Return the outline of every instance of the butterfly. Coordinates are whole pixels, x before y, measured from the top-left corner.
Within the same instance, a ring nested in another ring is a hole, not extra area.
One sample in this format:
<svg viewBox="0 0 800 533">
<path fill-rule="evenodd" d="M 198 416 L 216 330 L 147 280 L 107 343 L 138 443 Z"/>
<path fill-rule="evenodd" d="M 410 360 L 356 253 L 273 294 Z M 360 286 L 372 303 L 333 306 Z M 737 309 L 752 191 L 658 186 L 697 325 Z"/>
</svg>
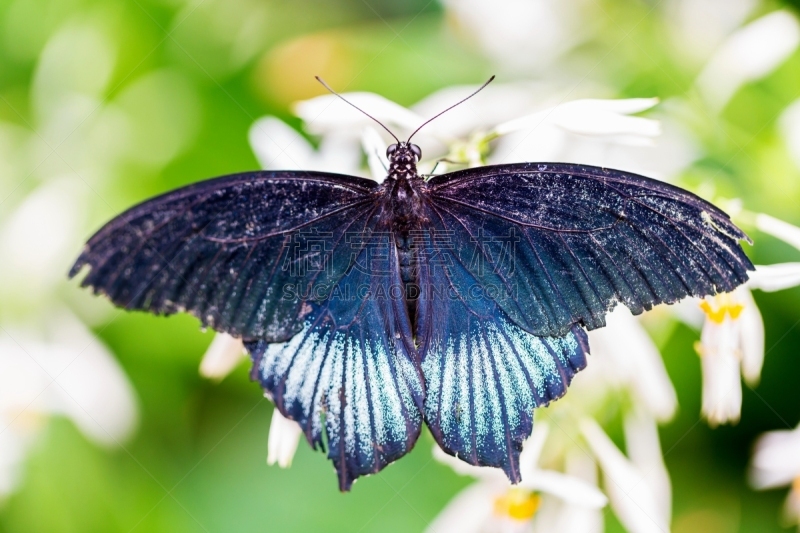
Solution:
<svg viewBox="0 0 800 533">
<path fill-rule="evenodd" d="M 721 209 L 673 185 L 618 170 L 562 163 L 520 163 L 478 167 L 427 177 L 416 171 L 422 150 L 410 141 L 414 134 L 386 150 L 390 165 L 384 182 L 323 172 L 261 171 L 230 175 L 196 183 L 139 204 L 110 221 L 90 239 L 69 273 L 72 278 L 88 265 L 83 282 L 122 308 L 161 314 L 190 312 L 206 326 L 242 339 L 253 362 L 251 374 L 283 415 L 299 424 L 312 448 L 326 451 L 337 471 L 340 490 L 347 491 L 359 476 L 376 473 L 411 450 L 425 424 L 442 450 L 474 465 L 502 468 L 512 483 L 520 482 L 519 457 L 524 440 L 531 434 L 534 410 L 562 397 L 575 374 L 586 366 L 589 349 L 586 331 L 605 326 L 605 315 L 621 303 L 637 314 L 656 305 L 729 291 L 744 283 L 753 267 L 738 242 L 747 238 Z"/>
</svg>

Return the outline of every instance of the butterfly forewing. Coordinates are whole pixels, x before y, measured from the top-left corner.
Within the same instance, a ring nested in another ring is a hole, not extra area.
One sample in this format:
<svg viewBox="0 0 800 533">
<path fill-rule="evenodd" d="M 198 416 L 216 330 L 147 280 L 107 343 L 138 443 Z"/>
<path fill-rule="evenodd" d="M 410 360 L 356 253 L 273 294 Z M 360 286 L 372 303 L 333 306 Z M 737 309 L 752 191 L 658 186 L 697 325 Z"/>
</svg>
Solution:
<svg viewBox="0 0 800 533">
<path fill-rule="evenodd" d="M 673 303 L 688 295 L 699 296 L 730 291 L 747 280 L 747 271 L 753 268 L 737 241 L 747 237 L 718 209 L 688 192 L 657 181 L 618 171 L 578 165 L 530 163 L 476 168 L 435 177 L 429 181 L 430 206 L 442 224 L 452 231 L 456 255 L 464 259 L 467 269 L 485 286 L 510 286 L 512 297 L 502 290 L 496 302 L 516 324 L 531 333 L 544 336 L 563 336 L 576 323 L 591 329 L 605 325 L 605 315 L 619 302 L 638 313 L 660 303 Z M 498 253 L 504 242 L 511 252 Z"/>
<path fill-rule="evenodd" d="M 228 176 L 186 187 L 140 204 L 111 221 L 91 238 L 70 273 L 74 276 L 85 264 L 91 267 L 82 284 L 108 295 L 115 304 L 130 309 L 140 309 L 166 315 L 184 309 L 215 329 L 246 338 L 285 341 L 300 330 L 299 315 L 306 300 L 326 297 L 313 289 L 333 284 L 351 265 L 361 245 L 348 240 L 347 235 L 366 231 L 374 220 L 374 182 L 354 177 L 302 172 L 257 172 Z"/>
</svg>

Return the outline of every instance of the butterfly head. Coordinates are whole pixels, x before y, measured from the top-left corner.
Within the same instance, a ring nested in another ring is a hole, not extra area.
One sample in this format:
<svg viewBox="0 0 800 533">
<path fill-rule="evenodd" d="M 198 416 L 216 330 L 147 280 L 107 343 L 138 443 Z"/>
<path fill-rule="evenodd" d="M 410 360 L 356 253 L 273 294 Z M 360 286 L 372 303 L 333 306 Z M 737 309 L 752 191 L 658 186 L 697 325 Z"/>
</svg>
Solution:
<svg viewBox="0 0 800 533">
<path fill-rule="evenodd" d="M 389 146 L 386 153 L 390 162 L 389 175 L 391 178 L 398 179 L 402 178 L 411 179 L 418 177 L 416 165 L 421 156 L 421 150 L 417 145 L 406 142 L 399 142 Z"/>
<path fill-rule="evenodd" d="M 421 150 L 419 146 L 408 142 L 398 142 L 400 143 L 391 144 L 387 149 L 386 154 L 391 163 L 400 164 L 416 164 L 421 158 Z"/>
</svg>

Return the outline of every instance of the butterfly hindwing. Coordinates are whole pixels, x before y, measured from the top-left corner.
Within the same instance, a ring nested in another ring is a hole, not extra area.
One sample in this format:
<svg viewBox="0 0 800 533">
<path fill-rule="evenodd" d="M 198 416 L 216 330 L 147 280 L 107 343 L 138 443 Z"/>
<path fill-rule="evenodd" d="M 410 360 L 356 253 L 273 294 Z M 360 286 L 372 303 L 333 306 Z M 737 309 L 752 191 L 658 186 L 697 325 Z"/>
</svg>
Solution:
<svg viewBox="0 0 800 533">
<path fill-rule="evenodd" d="M 223 177 L 185 187 L 138 205 L 111 221 L 91 238 L 69 274 L 76 275 L 85 264 L 91 267 L 82 284 L 108 295 L 117 306 L 166 314 L 186 309 L 207 325 L 236 336 L 274 341 L 285 341 L 299 330 L 298 315 L 305 301 L 315 297 L 308 288 L 336 281 L 349 267 L 359 248 L 345 238 L 349 232 L 363 232 L 374 222 L 373 205 L 375 182 L 354 177 L 308 172 L 256 172 Z"/>
<path fill-rule="evenodd" d="M 442 449 L 474 465 L 501 467 L 513 482 L 520 482 L 519 459 L 523 441 L 531 434 L 534 409 L 563 396 L 573 376 L 586 365 L 587 341 L 585 332 L 577 325 L 560 337 L 538 337 L 527 332 L 514 323 L 488 294 L 494 290 L 478 278 L 454 255 L 448 258 L 450 250 L 440 245 L 432 245 L 449 229 L 433 220 L 430 234 L 419 239 L 418 248 L 420 280 L 419 285 L 417 336 L 427 391 L 424 407 L 425 421 Z"/>
<path fill-rule="evenodd" d="M 396 251 L 385 238 L 382 243 L 368 242 L 363 248 L 352 269 L 333 286 L 326 301 L 309 306 L 302 331 L 286 343 L 270 344 L 262 340 L 245 342 L 254 362 L 253 378 L 260 381 L 267 394 L 285 416 L 298 422 L 314 449 L 323 449 L 326 440 L 329 456 L 337 469 L 341 490 L 348 490 L 356 477 L 377 472 L 409 451 L 418 437 L 422 421 L 421 410 L 424 393 L 398 272 Z M 369 261 L 370 254 L 381 259 Z"/>
<path fill-rule="evenodd" d="M 514 285 L 511 297 L 496 299 L 498 304 L 521 328 L 538 335 L 564 335 L 577 323 L 590 329 L 605 326 L 605 315 L 619 302 L 637 314 L 660 303 L 673 303 L 688 295 L 701 296 L 730 291 L 748 279 L 747 271 L 754 268 L 737 242 L 746 237 L 722 211 L 690 193 L 664 183 L 620 171 L 567 164 L 526 163 L 475 168 L 435 177 L 428 182 L 431 208 L 441 223 L 451 231 L 456 255 L 467 261 L 469 271 L 485 285 Z M 506 245 L 507 254 L 497 254 Z M 482 261 L 469 261 L 476 256 Z"/>
</svg>

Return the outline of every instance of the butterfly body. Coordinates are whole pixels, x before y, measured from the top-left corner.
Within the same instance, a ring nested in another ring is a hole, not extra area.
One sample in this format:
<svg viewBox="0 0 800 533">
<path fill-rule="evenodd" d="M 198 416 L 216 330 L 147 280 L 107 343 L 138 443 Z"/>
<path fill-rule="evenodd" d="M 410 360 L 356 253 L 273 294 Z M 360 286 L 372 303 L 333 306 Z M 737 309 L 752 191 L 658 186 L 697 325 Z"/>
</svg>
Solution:
<svg viewBox="0 0 800 533">
<path fill-rule="evenodd" d="M 403 284 L 407 310 L 412 329 L 416 326 L 416 302 L 419 291 L 417 246 L 413 232 L 424 227 L 427 219 L 427 207 L 425 201 L 427 187 L 422 176 L 417 172 L 416 163 L 421 152 L 417 146 L 399 142 L 389 150 L 390 164 L 387 175 L 380 189 L 384 204 L 388 207 L 381 218 L 380 226 L 390 230 L 397 253 L 400 277 Z"/>
<path fill-rule="evenodd" d="M 186 310 L 210 327 L 241 338 L 253 360 L 252 374 L 283 415 L 298 422 L 312 447 L 326 450 L 338 473 L 340 489 L 348 490 L 357 477 L 376 472 L 412 449 L 424 423 L 443 450 L 472 464 L 502 468 L 512 482 L 519 482 L 519 452 L 533 425 L 533 410 L 563 396 L 573 376 L 587 364 L 588 344 L 585 330 L 604 326 L 604 316 L 616 305 L 626 305 L 635 313 L 685 297 L 727 292 L 744 282 L 752 265 L 737 242 L 745 236 L 724 213 L 686 190 L 617 170 L 557 163 L 526 163 L 475 168 L 424 179 L 418 173 L 419 148 L 407 142 L 389 147 L 390 168 L 383 183 L 337 174 L 296 171 L 253 172 L 209 180 L 149 200 L 112 220 L 90 239 L 70 275 L 89 265 L 84 282 L 120 306 L 163 314 Z"/>
</svg>

